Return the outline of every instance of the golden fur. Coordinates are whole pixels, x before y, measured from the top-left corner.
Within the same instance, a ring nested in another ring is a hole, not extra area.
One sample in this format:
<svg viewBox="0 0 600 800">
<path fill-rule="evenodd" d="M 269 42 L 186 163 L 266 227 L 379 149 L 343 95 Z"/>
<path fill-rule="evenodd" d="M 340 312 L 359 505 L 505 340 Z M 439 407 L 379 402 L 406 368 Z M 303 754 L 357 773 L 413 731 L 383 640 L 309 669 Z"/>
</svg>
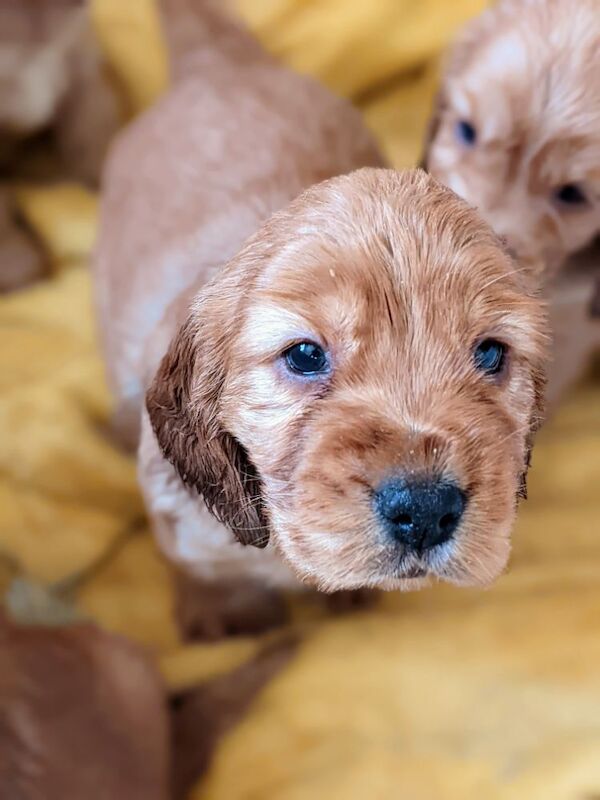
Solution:
<svg viewBox="0 0 600 800">
<path fill-rule="evenodd" d="M 490 229 L 466 204 L 421 171 L 402 173 L 370 167 L 311 186 L 318 180 L 380 161 L 378 153 L 355 112 L 317 85 L 274 64 L 248 36 L 203 7 L 192 20 L 202 47 L 178 65 L 176 85 L 159 105 L 121 137 L 109 160 L 95 279 L 102 332 L 123 432 L 130 433 L 140 415 L 142 386 L 149 386 L 139 454 L 140 480 L 158 539 L 166 554 L 205 581 L 253 580 L 257 587 L 298 586 L 299 579 L 329 591 L 364 587 L 413 588 L 434 576 L 460 584 L 482 584 L 496 577 L 506 564 L 517 495 L 522 492 L 532 435 L 540 420 L 546 326 L 542 304 Z M 455 539 L 420 556 L 405 551 L 385 535 L 372 502 L 373 491 L 388 475 L 438 476 L 459 482 L 469 501 Z M 304 338 L 321 344 L 330 354 L 329 375 L 310 381 L 288 373 L 281 353 Z M 506 367 L 495 379 L 475 370 L 472 351 L 486 337 L 497 337 L 510 349 Z"/>
<path fill-rule="evenodd" d="M 195 299 L 189 317 L 173 341 L 148 394 L 148 411 L 160 445 L 181 476 L 244 544 L 266 545 L 269 537 L 297 574 L 327 590 L 368 586 L 399 588 L 422 582 L 410 576 L 422 572 L 462 584 L 486 582 L 497 576 L 506 563 L 516 497 L 524 473 L 531 432 L 538 424 L 543 350 L 543 320 L 538 303 L 527 297 L 511 262 L 478 217 L 453 195 L 422 174 L 366 170 L 313 187 L 268 223 Z M 398 550 L 384 535 L 371 502 L 373 491 L 390 473 L 447 475 L 464 487 L 470 501 L 457 538 L 451 545 L 418 558 Z M 301 338 L 322 343 L 332 355 L 333 373 L 329 379 L 310 383 L 286 374 L 280 354 Z M 473 346 L 486 337 L 499 338 L 511 348 L 510 366 L 499 382 L 479 375 L 472 364 Z"/>
</svg>

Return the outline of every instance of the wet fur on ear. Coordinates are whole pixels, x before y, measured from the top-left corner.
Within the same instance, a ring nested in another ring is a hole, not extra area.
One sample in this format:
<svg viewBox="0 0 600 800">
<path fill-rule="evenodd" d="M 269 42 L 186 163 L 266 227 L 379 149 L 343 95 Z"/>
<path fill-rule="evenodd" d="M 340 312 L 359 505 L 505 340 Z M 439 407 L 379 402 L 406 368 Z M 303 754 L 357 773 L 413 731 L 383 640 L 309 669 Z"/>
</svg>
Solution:
<svg viewBox="0 0 600 800">
<path fill-rule="evenodd" d="M 519 487 L 517 493 L 517 500 L 527 500 L 528 496 L 527 479 L 528 473 L 531 463 L 532 452 L 533 444 L 532 440 L 534 436 L 530 436 L 529 439 L 526 451 L 526 457 L 524 469 L 520 477 Z"/>
<path fill-rule="evenodd" d="M 244 448 L 224 427 L 220 419 L 220 399 L 226 372 L 228 326 L 224 324 L 223 313 L 213 313 L 212 305 L 203 300 L 195 309 L 174 338 L 146 395 L 146 404 L 152 426 L 164 456 L 176 469 L 182 481 L 200 494 L 213 515 L 227 526 L 242 544 L 263 547 L 268 543 L 268 522 L 262 498 L 261 481 Z"/>
<path fill-rule="evenodd" d="M 526 444 L 525 461 L 519 487 L 517 494 L 518 499 L 527 499 L 527 477 L 529 469 L 531 465 L 533 448 L 535 436 L 544 421 L 544 410 L 545 402 L 544 398 L 546 385 L 546 377 L 544 373 L 538 372 L 534 377 L 534 406 L 530 420 Z"/>
</svg>

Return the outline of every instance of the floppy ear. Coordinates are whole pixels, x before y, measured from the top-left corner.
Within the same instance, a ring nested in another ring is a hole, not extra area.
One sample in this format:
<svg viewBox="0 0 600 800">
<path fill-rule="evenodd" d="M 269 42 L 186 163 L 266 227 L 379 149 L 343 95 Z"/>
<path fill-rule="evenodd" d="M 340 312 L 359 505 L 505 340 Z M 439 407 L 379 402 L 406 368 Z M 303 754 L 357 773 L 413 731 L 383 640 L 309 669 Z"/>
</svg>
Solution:
<svg viewBox="0 0 600 800">
<path fill-rule="evenodd" d="M 440 125 L 442 113 L 444 106 L 443 92 L 440 88 L 434 98 L 431 115 L 427 126 L 424 140 L 423 151 L 418 167 L 428 172 L 429 153 L 431 145 L 436 137 Z"/>
<path fill-rule="evenodd" d="M 223 297 L 212 304 L 205 298 L 188 318 L 174 338 L 160 365 L 146 396 L 146 404 L 152 426 L 163 454 L 176 469 L 182 481 L 200 494 L 213 515 L 230 529 L 241 543 L 264 547 L 268 541 L 269 527 L 263 502 L 260 479 L 244 448 L 224 427 L 221 420 L 221 397 L 226 371 L 229 326 L 223 321 L 223 313 L 214 312 L 218 304 L 222 310 Z"/>
<path fill-rule="evenodd" d="M 529 430 L 526 442 L 525 460 L 522 473 L 520 477 L 520 483 L 516 498 L 527 499 L 527 476 L 531 464 L 533 447 L 535 436 L 543 422 L 544 416 L 544 396 L 546 384 L 546 376 L 540 371 L 535 374 L 534 379 L 534 404 L 529 424 Z"/>
<path fill-rule="evenodd" d="M 528 496 L 527 477 L 531 462 L 533 442 L 533 437 L 530 436 L 527 443 L 525 464 L 523 471 L 520 476 L 519 486 L 517 492 L 517 499 L 527 500 Z"/>
</svg>

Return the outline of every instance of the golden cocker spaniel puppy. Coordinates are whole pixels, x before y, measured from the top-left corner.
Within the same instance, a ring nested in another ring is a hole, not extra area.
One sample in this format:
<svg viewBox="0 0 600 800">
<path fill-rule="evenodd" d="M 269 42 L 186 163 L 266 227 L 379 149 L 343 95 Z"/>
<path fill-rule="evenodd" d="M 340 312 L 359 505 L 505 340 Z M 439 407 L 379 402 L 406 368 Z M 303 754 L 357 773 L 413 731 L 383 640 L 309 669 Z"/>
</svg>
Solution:
<svg viewBox="0 0 600 800">
<path fill-rule="evenodd" d="M 380 156 L 355 112 L 321 87 L 276 65 L 249 36 L 205 4 L 172 3 L 169 30 L 176 54 L 174 86 L 165 98 L 122 136 L 112 154 L 107 174 L 95 281 L 104 342 L 122 430 L 135 428 L 147 387 L 139 453 L 139 477 L 158 540 L 167 555 L 220 598 L 216 612 L 204 593 L 205 634 L 240 629 L 240 614 L 257 623 L 259 605 L 272 610 L 269 591 L 307 583 L 328 591 L 377 587 L 389 589 L 417 588 L 433 577 L 464 585 L 487 583 L 505 567 L 518 494 L 522 494 L 533 433 L 539 423 L 545 359 L 546 316 L 529 277 L 518 270 L 494 233 L 467 204 L 419 170 L 403 173 L 378 168 Z"/>
</svg>

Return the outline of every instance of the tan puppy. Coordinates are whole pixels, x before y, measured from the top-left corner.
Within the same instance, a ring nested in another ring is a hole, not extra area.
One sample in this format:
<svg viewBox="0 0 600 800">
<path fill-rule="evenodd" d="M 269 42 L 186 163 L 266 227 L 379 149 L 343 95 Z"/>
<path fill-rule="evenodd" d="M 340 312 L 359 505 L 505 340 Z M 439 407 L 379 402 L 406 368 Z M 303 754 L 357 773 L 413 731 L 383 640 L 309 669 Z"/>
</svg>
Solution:
<svg viewBox="0 0 600 800">
<path fill-rule="evenodd" d="M 0 292 L 13 290 L 42 277 L 47 268 L 46 259 L 33 234 L 19 217 L 7 182 L 24 179 L 49 180 L 72 178 L 97 184 L 109 140 L 119 126 L 121 116 L 118 99 L 105 71 L 105 66 L 91 27 L 88 5 L 84 0 L 0 0 Z"/>
<path fill-rule="evenodd" d="M 61 800 L 68 798 L 147 800 L 165 800 L 168 796 L 169 764 L 169 734 L 165 692 L 154 667 L 140 649 L 120 637 L 103 632 L 92 625 L 79 624 L 64 628 L 18 627 L 0 615 L 0 797 L 12 800 Z M 202 731 L 203 719 L 197 724 Z"/>
<path fill-rule="evenodd" d="M 142 385 L 150 382 L 138 464 L 142 486 L 160 543 L 169 556 L 206 583 L 237 585 L 231 604 L 249 614 L 239 584 L 253 585 L 253 602 L 270 587 L 297 587 L 301 579 L 328 591 L 365 587 L 416 588 L 434 576 L 460 584 L 480 584 L 495 578 L 506 564 L 517 495 L 522 491 L 532 433 L 539 421 L 546 327 L 542 307 L 496 237 L 467 205 L 423 173 L 367 169 L 314 186 L 264 223 L 269 214 L 318 179 L 379 159 L 355 112 L 312 82 L 276 66 L 250 38 L 206 9 L 195 17 L 195 37 L 204 36 L 203 46 L 178 63 L 178 81 L 167 97 L 121 138 L 110 159 L 95 273 L 106 351 L 124 422 L 136 420 Z M 194 32 L 190 19 L 182 32 Z"/>
<path fill-rule="evenodd" d="M 600 343 L 600 322 L 592 321 L 594 285 L 600 286 L 600 255 L 596 248 L 583 259 L 565 265 L 565 260 L 586 245 L 600 232 L 600 10 L 597 0 L 501 0 L 468 25 L 449 54 L 430 131 L 425 161 L 431 173 L 477 207 L 498 233 L 505 238 L 524 264 L 546 271 L 555 339 L 555 361 L 550 374 L 548 400 L 553 406 L 570 383 L 577 378 Z M 553 275 L 562 264 L 569 270 L 561 276 Z"/>
<path fill-rule="evenodd" d="M 61 161 L 60 175 L 97 183 L 108 143 L 120 123 L 119 103 L 114 90 L 106 75 L 106 68 L 91 26 L 88 3 L 83 0 L 0 0 L 0 171 L 19 175 L 20 156 L 27 156 L 24 141 L 42 132 L 51 132 Z"/>
<path fill-rule="evenodd" d="M 558 267 L 566 257 L 588 244 L 600 230 L 600 15 L 597 0 L 502 0 L 468 25 L 450 53 L 442 81 L 426 159 L 428 170 L 479 209 L 501 237 L 505 237 L 521 258 L 541 261 L 548 267 Z"/>
</svg>

